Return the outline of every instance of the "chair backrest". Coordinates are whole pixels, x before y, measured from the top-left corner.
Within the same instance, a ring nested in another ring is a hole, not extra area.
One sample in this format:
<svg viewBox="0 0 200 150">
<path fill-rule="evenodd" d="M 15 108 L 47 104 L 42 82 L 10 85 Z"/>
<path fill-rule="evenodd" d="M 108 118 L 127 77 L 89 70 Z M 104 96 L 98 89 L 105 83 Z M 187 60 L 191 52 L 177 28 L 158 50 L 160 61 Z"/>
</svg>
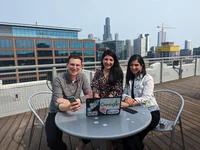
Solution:
<svg viewBox="0 0 200 150">
<path fill-rule="evenodd" d="M 182 96 L 178 93 L 174 91 L 170 90 L 155 90 L 154 93 L 156 100 L 160 108 L 161 119 L 162 118 L 164 118 L 172 121 L 176 121 L 174 122 L 174 126 L 175 126 L 179 118 L 181 113 L 184 106 L 184 100 Z"/>
<path fill-rule="evenodd" d="M 48 108 L 50 104 L 52 95 L 52 92 L 48 91 L 43 91 L 35 93 L 29 97 L 28 101 L 28 105 L 31 110 L 37 118 L 41 123 L 43 126 L 44 124 L 44 120 L 45 118 L 43 119 L 39 116 L 38 111 L 41 109 Z"/>
</svg>

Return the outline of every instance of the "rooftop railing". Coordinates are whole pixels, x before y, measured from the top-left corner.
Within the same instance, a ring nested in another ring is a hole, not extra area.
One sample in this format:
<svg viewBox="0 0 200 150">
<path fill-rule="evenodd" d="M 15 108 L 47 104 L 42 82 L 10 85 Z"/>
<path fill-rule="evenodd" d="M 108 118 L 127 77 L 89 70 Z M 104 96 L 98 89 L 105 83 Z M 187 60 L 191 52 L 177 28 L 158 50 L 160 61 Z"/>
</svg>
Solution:
<svg viewBox="0 0 200 150">
<path fill-rule="evenodd" d="M 66 64 L 52 64 L 48 65 L 44 65 L 24 66 L 0 67 L 0 117 L 9 115 L 17 113 L 29 111 L 27 104 L 28 97 L 32 94 L 36 92 L 43 91 L 47 91 L 51 90 L 51 82 L 54 76 L 55 76 L 59 73 L 66 71 Z M 157 58 L 145 59 L 145 63 L 147 67 L 147 73 L 152 74 L 155 84 L 160 83 L 168 81 L 187 77 L 200 75 L 200 56 L 189 56 L 185 57 L 173 57 Z M 101 68 L 100 62 L 91 62 L 89 63 L 83 63 L 83 71 L 86 75 L 90 82 L 92 80 L 95 70 Z M 128 60 L 124 60 L 119 62 L 124 72 L 124 85 L 125 83 L 125 77 L 127 66 Z"/>
</svg>

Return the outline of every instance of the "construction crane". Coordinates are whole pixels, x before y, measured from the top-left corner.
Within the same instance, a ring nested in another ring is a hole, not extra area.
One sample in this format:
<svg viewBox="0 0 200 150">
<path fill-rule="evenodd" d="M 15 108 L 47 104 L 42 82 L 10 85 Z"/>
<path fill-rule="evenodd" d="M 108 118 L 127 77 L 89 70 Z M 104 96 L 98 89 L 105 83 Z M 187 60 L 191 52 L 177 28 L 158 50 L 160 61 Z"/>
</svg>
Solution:
<svg viewBox="0 0 200 150">
<path fill-rule="evenodd" d="M 164 29 L 175 29 L 177 28 L 173 27 L 164 26 L 164 23 L 162 23 L 162 26 L 157 26 L 157 28 L 161 28 L 162 36 L 162 44 L 164 41 Z"/>
</svg>

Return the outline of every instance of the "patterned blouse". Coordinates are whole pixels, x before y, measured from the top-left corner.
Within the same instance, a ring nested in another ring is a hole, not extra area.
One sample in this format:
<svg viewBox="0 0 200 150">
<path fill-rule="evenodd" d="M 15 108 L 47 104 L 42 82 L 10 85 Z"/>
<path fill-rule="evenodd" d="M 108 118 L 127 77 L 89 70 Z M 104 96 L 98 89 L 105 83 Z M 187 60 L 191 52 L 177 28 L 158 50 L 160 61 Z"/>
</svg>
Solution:
<svg viewBox="0 0 200 150">
<path fill-rule="evenodd" d="M 112 93 L 113 97 L 118 97 L 122 96 L 123 90 L 123 79 L 116 81 L 116 83 L 117 84 L 113 85 L 108 84 L 108 80 L 106 79 L 105 79 L 104 75 L 103 70 L 96 70 L 94 77 L 91 83 L 91 88 L 92 86 L 93 93 L 97 93 L 102 98 L 109 97 L 110 93 L 111 95 Z"/>
</svg>

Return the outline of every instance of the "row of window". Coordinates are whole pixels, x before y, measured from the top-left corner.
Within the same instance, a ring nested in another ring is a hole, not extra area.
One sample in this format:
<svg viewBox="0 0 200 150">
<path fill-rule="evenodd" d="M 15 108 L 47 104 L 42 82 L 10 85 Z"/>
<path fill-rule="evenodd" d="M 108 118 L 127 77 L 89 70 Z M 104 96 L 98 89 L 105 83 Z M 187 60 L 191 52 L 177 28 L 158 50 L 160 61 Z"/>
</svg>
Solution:
<svg viewBox="0 0 200 150">
<path fill-rule="evenodd" d="M 12 27 L 13 36 L 20 37 L 26 37 L 43 38 L 56 38 L 73 39 L 78 39 L 78 31 L 71 31 L 63 30 L 47 29 L 36 28 L 24 27 Z"/>
<path fill-rule="evenodd" d="M 18 50 L 16 51 L 17 57 L 35 57 L 34 50 Z M 0 50 L 0 58 L 13 58 L 14 56 L 14 51 L 12 50 Z M 38 49 L 37 54 L 38 57 L 53 56 L 53 54 L 51 50 L 39 50 Z M 55 56 L 68 56 L 68 50 L 55 50 L 54 52 Z M 94 50 L 84 50 L 84 56 L 94 56 Z M 69 52 L 71 53 L 69 54 L 77 54 L 81 56 L 82 56 L 82 50 L 74 50 Z"/>
<path fill-rule="evenodd" d="M 16 40 L 16 48 L 34 48 L 34 41 L 32 40 Z M 36 40 L 36 47 L 39 48 L 52 48 L 52 41 L 50 40 Z M 0 39 L 0 48 L 11 48 L 13 47 L 12 40 L 6 39 Z M 68 48 L 68 42 L 66 41 L 54 41 L 54 47 L 57 48 Z M 82 42 L 70 42 L 70 48 L 82 48 Z M 92 42 L 84 42 L 83 47 L 86 48 L 94 48 L 94 43 Z"/>
<path fill-rule="evenodd" d="M 35 65 L 35 63 L 36 65 L 35 60 L 18 60 L 18 66 L 33 65 Z M 15 64 L 14 60 L 1 60 L 0 63 L 0 67 L 13 66 L 15 66 Z M 37 60 L 39 65 L 46 64 L 53 64 L 53 59 L 39 59 Z M 58 58 L 60 59 L 55 59 L 56 64 L 63 63 L 67 63 L 67 59 L 65 58 Z M 94 62 L 94 58 L 84 58 L 84 62 Z"/>
</svg>

